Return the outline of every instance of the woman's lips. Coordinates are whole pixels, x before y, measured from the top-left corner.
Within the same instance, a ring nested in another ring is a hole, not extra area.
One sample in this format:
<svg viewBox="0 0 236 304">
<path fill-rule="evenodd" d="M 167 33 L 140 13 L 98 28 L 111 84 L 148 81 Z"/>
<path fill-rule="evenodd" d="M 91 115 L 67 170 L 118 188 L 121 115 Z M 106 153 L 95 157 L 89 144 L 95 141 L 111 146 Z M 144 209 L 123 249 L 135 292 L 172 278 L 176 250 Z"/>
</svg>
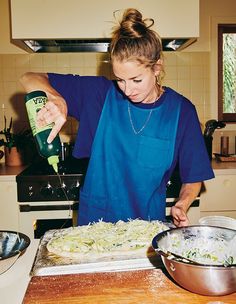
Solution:
<svg viewBox="0 0 236 304">
<path fill-rule="evenodd" d="M 138 95 L 131 95 L 127 97 L 131 100 L 134 101 L 136 100 Z"/>
</svg>

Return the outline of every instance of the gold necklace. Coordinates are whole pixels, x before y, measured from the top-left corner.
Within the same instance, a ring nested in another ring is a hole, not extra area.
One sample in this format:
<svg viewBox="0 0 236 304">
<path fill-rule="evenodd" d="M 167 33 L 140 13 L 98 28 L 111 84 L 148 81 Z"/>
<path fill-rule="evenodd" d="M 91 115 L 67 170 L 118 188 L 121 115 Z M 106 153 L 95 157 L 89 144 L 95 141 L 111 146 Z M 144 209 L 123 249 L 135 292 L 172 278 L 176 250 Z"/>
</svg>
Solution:
<svg viewBox="0 0 236 304">
<path fill-rule="evenodd" d="M 136 135 L 142 132 L 147 125 L 151 117 L 153 110 L 154 107 L 156 103 L 156 99 L 151 109 L 149 112 L 149 113 L 142 127 L 138 130 L 135 129 L 137 128 L 135 128 L 131 113 L 130 103 L 128 100 L 128 113 L 131 126 L 135 135 Z"/>
</svg>

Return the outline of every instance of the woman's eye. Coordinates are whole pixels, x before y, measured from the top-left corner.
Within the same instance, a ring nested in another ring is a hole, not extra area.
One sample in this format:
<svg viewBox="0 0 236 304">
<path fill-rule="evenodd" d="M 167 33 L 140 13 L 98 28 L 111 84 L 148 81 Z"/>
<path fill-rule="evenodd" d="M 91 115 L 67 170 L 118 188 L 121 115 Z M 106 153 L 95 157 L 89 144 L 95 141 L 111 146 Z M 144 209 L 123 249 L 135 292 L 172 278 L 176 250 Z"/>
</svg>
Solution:
<svg viewBox="0 0 236 304">
<path fill-rule="evenodd" d="M 116 82 L 120 85 L 125 84 L 125 82 L 121 79 L 116 79 Z"/>
<path fill-rule="evenodd" d="M 143 80 L 137 79 L 132 80 L 136 83 L 139 83 Z"/>
</svg>

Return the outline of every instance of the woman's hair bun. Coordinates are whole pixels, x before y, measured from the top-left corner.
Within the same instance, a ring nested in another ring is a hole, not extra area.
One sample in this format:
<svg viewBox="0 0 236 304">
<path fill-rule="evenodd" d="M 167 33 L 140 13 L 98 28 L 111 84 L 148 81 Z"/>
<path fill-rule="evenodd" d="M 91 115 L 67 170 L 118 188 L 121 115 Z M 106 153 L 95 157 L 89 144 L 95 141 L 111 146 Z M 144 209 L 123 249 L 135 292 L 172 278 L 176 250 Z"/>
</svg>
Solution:
<svg viewBox="0 0 236 304">
<path fill-rule="evenodd" d="M 111 42 L 109 46 L 109 50 L 111 57 L 112 61 L 116 60 L 120 61 L 127 60 L 136 60 L 140 63 L 146 66 L 153 67 L 162 56 L 162 48 L 161 39 L 157 33 L 153 30 L 150 27 L 154 24 L 154 20 L 150 18 L 143 19 L 142 13 L 140 13 L 137 9 L 133 8 L 129 8 L 122 12 L 124 13 L 120 19 L 117 13 L 121 13 L 121 11 L 114 12 L 114 16 L 116 20 L 116 24 L 113 28 Z"/>
<path fill-rule="evenodd" d="M 143 20 L 142 15 L 138 10 L 134 9 L 126 9 L 123 15 L 123 17 L 120 23 L 120 34 L 122 38 L 126 38 L 127 37 L 132 38 L 136 38 L 144 36 L 147 32 L 148 28 L 155 22 L 151 19 L 147 20 L 151 21 L 151 25 L 147 26 L 146 23 L 147 19 Z"/>
<path fill-rule="evenodd" d="M 125 9 L 127 10 L 125 11 L 123 17 L 123 21 L 138 22 L 142 22 L 142 14 L 138 11 L 136 9 L 132 9 L 133 8 L 129 9 Z"/>
</svg>

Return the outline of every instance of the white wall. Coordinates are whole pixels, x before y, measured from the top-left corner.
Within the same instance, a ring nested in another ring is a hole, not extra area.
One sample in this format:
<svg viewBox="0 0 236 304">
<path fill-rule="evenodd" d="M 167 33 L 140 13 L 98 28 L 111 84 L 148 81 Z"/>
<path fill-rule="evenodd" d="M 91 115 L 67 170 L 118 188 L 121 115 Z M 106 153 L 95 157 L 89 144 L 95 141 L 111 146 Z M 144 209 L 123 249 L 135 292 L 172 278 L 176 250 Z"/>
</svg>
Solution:
<svg viewBox="0 0 236 304">
<path fill-rule="evenodd" d="M 197 41 L 197 42 L 193 44 L 188 48 L 184 51 L 211 51 L 216 46 L 211 44 L 211 40 L 217 37 L 212 37 L 213 32 L 215 24 L 212 24 L 212 20 L 216 18 L 219 20 L 230 20 L 228 21 L 236 23 L 236 0 L 200 0 L 200 36 Z"/>
</svg>

